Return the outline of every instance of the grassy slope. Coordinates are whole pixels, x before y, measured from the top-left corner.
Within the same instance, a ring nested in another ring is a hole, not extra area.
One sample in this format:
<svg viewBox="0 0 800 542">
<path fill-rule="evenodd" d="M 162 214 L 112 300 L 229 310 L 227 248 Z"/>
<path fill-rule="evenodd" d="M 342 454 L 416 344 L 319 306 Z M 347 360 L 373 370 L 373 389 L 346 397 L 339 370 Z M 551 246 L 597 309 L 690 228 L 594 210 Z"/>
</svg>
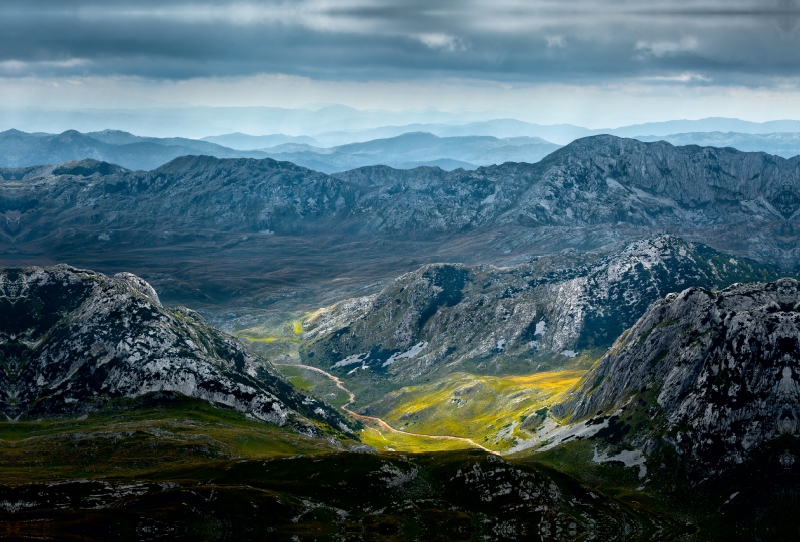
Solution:
<svg viewBox="0 0 800 542">
<path fill-rule="evenodd" d="M 447 441 L 404 434 L 387 430 L 377 423 L 365 420 L 360 420 L 365 427 L 359 436 L 362 442 L 382 451 L 402 451 L 414 453 L 460 449 L 465 447 L 464 442 Z M 346 404 L 348 396 L 344 391 L 336 387 L 330 379 L 314 371 L 288 365 L 282 365 L 278 367 L 293 384 L 322 398 L 330 404 L 340 407 Z"/>
<path fill-rule="evenodd" d="M 0 477 L 8 483 L 40 480 L 106 476 L 124 476 L 142 474 L 155 470 L 190 466 L 212 460 L 239 458 L 276 457 L 337 451 L 339 447 L 324 439 L 306 437 L 278 427 L 249 419 L 237 412 L 213 407 L 204 402 L 173 395 L 171 399 L 156 399 L 149 397 L 139 400 L 126 400 L 89 416 L 83 420 L 55 420 L 0 423 Z"/>
<path fill-rule="evenodd" d="M 498 377 L 472 375 L 467 373 L 453 373 L 436 382 L 404 388 L 361 410 L 365 413 L 380 417 L 396 428 L 431 435 L 452 435 L 470 438 L 491 448 L 502 451 L 513 446 L 517 437 L 524 438 L 528 437 L 521 425 L 528 419 L 542 414 L 556 399 L 559 395 L 576 383 L 586 371 L 580 370 L 535 373 L 531 375 Z"/>
</svg>

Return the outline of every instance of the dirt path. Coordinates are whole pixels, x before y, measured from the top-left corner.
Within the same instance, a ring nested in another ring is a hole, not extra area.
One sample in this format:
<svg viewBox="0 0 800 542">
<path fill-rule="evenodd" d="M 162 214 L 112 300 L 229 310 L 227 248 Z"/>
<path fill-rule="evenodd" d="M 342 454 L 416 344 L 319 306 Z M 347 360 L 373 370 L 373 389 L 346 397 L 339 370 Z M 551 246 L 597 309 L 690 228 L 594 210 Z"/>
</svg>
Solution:
<svg viewBox="0 0 800 542">
<path fill-rule="evenodd" d="M 296 367 L 316 372 L 325 376 L 335 383 L 336 387 L 348 394 L 349 400 L 341 408 L 355 418 L 374 422 L 390 432 L 416 437 L 420 437 L 441 440 L 458 441 L 494 454 L 494 451 L 485 447 L 469 438 L 447 435 L 429 435 L 404 431 L 394 428 L 383 420 L 377 417 L 362 415 L 347 408 L 355 401 L 355 394 L 344 386 L 344 383 L 337 377 L 321 369 L 307 365 L 297 364 L 274 364 L 278 366 Z"/>
</svg>

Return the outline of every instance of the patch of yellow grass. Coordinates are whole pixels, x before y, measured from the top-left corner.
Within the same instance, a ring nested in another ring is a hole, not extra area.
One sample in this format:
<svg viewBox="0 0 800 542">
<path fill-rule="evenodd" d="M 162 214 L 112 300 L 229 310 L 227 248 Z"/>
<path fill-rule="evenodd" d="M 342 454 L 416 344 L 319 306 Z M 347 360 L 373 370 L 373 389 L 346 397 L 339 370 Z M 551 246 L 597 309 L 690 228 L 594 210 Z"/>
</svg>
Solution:
<svg viewBox="0 0 800 542">
<path fill-rule="evenodd" d="M 582 370 L 544 372 L 523 376 L 501 377 L 501 380 L 525 386 L 536 387 L 549 390 L 555 394 L 560 394 L 572 387 L 582 378 L 586 371 Z"/>
<path fill-rule="evenodd" d="M 259 342 L 270 343 L 275 342 L 279 340 L 279 338 L 271 337 L 259 337 L 244 336 L 240 337 L 251 342 Z"/>
<path fill-rule="evenodd" d="M 401 451 L 413 453 L 462 449 L 467 447 L 463 442 L 447 440 L 442 440 L 387 431 L 376 423 L 363 421 L 365 427 L 360 436 L 362 442 L 382 451 Z"/>
<path fill-rule="evenodd" d="M 536 373 L 531 375 L 499 377 L 473 375 L 465 373 L 451 374 L 436 382 L 419 386 L 408 387 L 388 395 L 385 399 L 371 406 L 369 414 L 382 418 L 394 428 L 416 433 L 431 435 L 449 435 L 468 438 L 491 449 L 500 450 L 511 448 L 519 438 L 526 438 L 530 436 L 520 425 L 528 418 L 557 402 L 562 394 L 578 383 L 587 371 L 581 370 Z M 395 435 L 385 435 L 390 441 Z"/>
</svg>

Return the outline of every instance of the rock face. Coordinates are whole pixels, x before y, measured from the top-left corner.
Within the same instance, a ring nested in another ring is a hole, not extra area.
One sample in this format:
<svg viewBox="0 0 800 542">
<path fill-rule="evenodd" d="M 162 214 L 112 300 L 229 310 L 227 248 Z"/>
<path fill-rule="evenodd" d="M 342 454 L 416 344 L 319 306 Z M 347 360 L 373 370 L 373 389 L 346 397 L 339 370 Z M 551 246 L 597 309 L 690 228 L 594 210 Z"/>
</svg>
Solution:
<svg viewBox="0 0 800 542">
<path fill-rule="evenodd" d="M 119 398 L 134 397 L 153 392 L 176 392 L 243 412 L 259 420 L 316 434 L 327 425 L 338 431 L 350 431 L 343 418 L 324 404 L 299 392 L 239 346 L 233 339 L 214 330 L 197 314 L 186 308 L 168 309 L 162 307 L 154 290 L 144 281 L 128 273 L 121 273 L 112 278 L 96 273 L 65 266 L 49 268 L 7 268 L 0 271 L 0 411 L 9 420 L 87 413 Z"/>
<path fill-rule="evenodd" d="M 691 458 L 716 469 L 742 462 L 764 442 L 781 435 L 798 435 L 800 414 L 800 283 L 791 278 L 769 283 L 737 284 L 719 292 L 693 287 L 655 302 L 636 324 L 616 342 L 611 350 L 588 375 L 582 388 L 576 391 L 573 398 L 553 411 L 575 421 L 600 411 L 609 412 L 639 398 L 650 389 L 656 397 L 655 409 L 664 417 L 663 437 L 683 458 Z"/>
<path fill-rule="evenodd" d="M 543 367 L 558 367 L 571 363 L 577 355 L 593 360 L 640 317 L 653 302 L 670 292 L 681 291 L 688 286 L 721 287 L 739 281 L 768 280 L 776 274 L 771 268 L 719 253 L 703 246 L 691 244 L 672 236 L 662 236 L 631 244 L 616 255 L 571 269 L 542 270 L 543 260 L 508 268 L 438 264 L 425 266 L 394 281 L 378 294 L 346 301 L 315 313 L 307 322 L 301 354 L 305 361 L 346 378 L 389 380 L 405 386 L 422 375 L 437 371 L 469 370 L 486 373 L 504 372 L 514 367 L 530 371 Z"/>
</svg>

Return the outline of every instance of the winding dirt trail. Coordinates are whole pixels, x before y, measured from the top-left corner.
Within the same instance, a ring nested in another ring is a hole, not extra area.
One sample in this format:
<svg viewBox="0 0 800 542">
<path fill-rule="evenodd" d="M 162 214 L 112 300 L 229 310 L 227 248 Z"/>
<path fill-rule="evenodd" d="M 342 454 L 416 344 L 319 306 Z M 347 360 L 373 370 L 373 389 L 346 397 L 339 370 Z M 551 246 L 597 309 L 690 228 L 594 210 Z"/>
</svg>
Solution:
<svg viewBox="0 0 800 542">
<path fill-rule="evenodd" d="M 444 440 L 461 442 L 494 454 L 496 452 L 476 442 L 469 438 L 447 435 L 431 435 L 409 432 L 393 428 L 383 420 L 377 417 L 362 415 L 348 408 L 355 400 L 355 394 L 344 386 L 344 383 L 337 377 L 321 369 L 311 366 L 299 364 L 274 364 L 278 366 L 296 367 L 316 372 L 325 376 L 335 383 L 336 387 L 344 391 L 349 397 L 348 402 L 344 404 L 341 408 L 355 418 L 362 420 L 371 421 L 378 424 L 383 428 L 391 432 L 416 437 L 428 438 L 436 440 Z"/>
</svg>

